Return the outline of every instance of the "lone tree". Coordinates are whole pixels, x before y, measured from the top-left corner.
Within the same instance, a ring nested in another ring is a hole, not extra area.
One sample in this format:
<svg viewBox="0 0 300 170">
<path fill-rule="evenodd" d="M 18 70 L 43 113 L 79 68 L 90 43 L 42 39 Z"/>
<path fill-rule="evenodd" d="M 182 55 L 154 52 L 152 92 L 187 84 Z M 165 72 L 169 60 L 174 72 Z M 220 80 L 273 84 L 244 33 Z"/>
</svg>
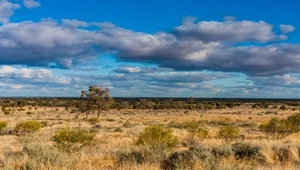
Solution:
<svg viewBox="0 0 300 170">
<path fill-rule="evenodd" d="M 107 110 L 113 102 L 113 98 L 109 95 L 109 89 L 107 88 L 104 89 L 100 87 L 96 86 L 92 85 L 94 86 L 89 86 L 88 90 L 83 90 L 81 93 L 81 98 L 82 98 L 86 99 L 80 107 L 80 110 L 81 112 L 86 114 L 86 118 L 88 118 L 88 115 L 92 112 L 96 111 L 97 113 L 97 117 L 98 119 L 102 110 Z"/>
</svg>

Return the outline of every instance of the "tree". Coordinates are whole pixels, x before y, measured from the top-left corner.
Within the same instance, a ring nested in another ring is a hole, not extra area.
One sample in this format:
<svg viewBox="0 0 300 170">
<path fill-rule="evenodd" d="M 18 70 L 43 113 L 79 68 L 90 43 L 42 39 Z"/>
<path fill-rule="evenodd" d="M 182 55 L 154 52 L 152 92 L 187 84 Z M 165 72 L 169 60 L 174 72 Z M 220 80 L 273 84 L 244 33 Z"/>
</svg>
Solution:
<svg viewBox="0 0 300 170">
<path fill-rule="evenodd" d="M 100 87 L 96 86 L 89 86 L 89 88 L 86 92 L 84 89 L 81 93 L 81 98 L 82 98 L 86 99 L 80 107 L 79 110 L 84 113 L 86 114 L 86 118 L 88 118 L 88 115 L 92 112 L 97 111 L 97 117 L 98 119 L 102 110 L 107 110 L 113 102 L 113 100 L 111 96 L 109 94 L 109 89 L 106 88 L 104 89 Z"/>
</svg>

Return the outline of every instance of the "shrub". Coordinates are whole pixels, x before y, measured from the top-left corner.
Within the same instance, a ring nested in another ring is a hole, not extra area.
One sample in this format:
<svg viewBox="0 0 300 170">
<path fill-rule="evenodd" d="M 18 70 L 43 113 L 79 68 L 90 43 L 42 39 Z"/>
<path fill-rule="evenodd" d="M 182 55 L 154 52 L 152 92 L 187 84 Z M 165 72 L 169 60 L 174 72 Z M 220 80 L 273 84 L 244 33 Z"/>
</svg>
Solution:
<svg viewBox="0 0 300 170">
<path fill-rule="evenodd" d="M 28 115 L 34 114 L 31 112 L 26 112 L 27 116 Z"/>
<path fill-rule="evenodd" d="M 48 121 L 41 121 L 42 127 L 46 127 L 50 124 L 49 123 Z"/>
<path fill-rule="evenodd" d="M 96 134 L 93 132 L 87 129 L 79 128 L 74 128 L 67 127 L 57 130 L 56 132 L 54 136 L 53 135 L 51 139 L 54 143 L 54 146 L 61 150 L 61 151 L 68 152 L 72 152 L 80 150 L 83 147 L 91 144 L 93 141 Z"/>
<path fill-rule="evenodd" d="M 163 126 L 150 126 L 152 127 L 147 127 L 144 131 L 140 133 L 136 142 L 136 145 L 141 146 L 145 146 L 151 150 L 172 150 L 178 143 L 178 138 L 174 136 L 173 137 L 172 131 L 171 129 L 162 127 Z"/>
<path fill-rule="evenodd" d="M 123 127 L 127 128 L 131 128 L 135 126 L 136 125 L 128 121 L 126 121 L 123 125 Z"/>
<path fill-rule="evenodd" d="M 9 111 L 5 111 L 4 113 L 5 115 L 9 115 L 11 113 Z"/>
<path fill-rule="evenodd" d="M 98 123 L 99 121 L 99 119 L 97 118 L 90 118 L 86 120 L 92 125 L 94 125 Z"/>
<path fill-rule="evenodd" d="M 269 135 L 276 139 L 279 139 L 287 136 L 298 131 L 300 131 L 299 130 L 298 126 L 294 125 L 293 122 L 285 119 L 280 119 L 275 117 L 273 118 L 272 118 L 267 122 L 260 125 L 259 128 L 262 131 L 266 133 L 266 135 Z"/>
<path fill-rule="evenodd" d="M 160 168 L 164 170 L 168 170 L 185 169 L 194 169 L 193 167 L 196 161 L 194 156 L 192 152 L 190 151 L 182 151 L 180 152 L 175 152 L 173 153 L 164 160 L 161 163 Z"/>
<path fill-rule="evenodd" d="M 238 137 L 239 137 L 240 133 L 240 132 L 239 128 L 229 125 L 230 126 L 227 126 L 220 128 L 218 133 L 218 137 L 222 139 L 225 139 L 226 142 L 229 142 Z"/>
<path fill-rule="evenodd" d="M 259 154 L 259 153 L 261 149 L 261 147 L 249 144 L 243 143 L 234 143 L 236 144 L 232 144 L 231 146 L 235 156 L 238 159 L 256 159 Z"/>
<path fill-rule="evenodd" d="M 182 129 L 195 129 L 199 127 L 201 124 L 202 126 L 202 122 L 198 121 L 191 121 L 181 122 L 171 121 L 168 125 L 168 127 Z"/>
<path fill-rule="evenodd" d="M 121 165 L 130 164 L 141 164 L 146 161 L 145 160 L 145 159 L 142 153 L 138 151 L 134 151 L 136 150 L 129 152 L 117 152 L 116 154 L 117 160 L 117 164 Z"/>
<path fill-rule="evenodd" d="M 284 106 L 279 107 L 281 108 L 279 109 L 284 111 L 288 108 L 287 107 L 283 105 Z"/>
<path fill-rule="evenodd" d="M 293 124 L 299 128 L 300 128 L 300 113 L 295 113 L 297 114 L 294 114 L 288 117 L 287 120 L 291 122 Z"/>
<path fill-rule="evenodd" d="M 194 146 L 189 148 L 189 150 L 183 151 L 175 152 L 170 155 L 165 159 L 162 161 L 160 167 L 165 170 L 187 169 L 196 169 L 195 167 L 195 163 L 197 162 L 201 162 L 201 166 L 205 169 L 215 169 L 215 158 L 212 154 L 212 149 L 209 147 L 207 147 L 200 145 L 196 146 Z"/>
<path fill-rule="evenodd" d="M 217 147 L 213 147 L 212 150 L 213 155 L 217 158 L 224 157 L 228 157 L 232 155 L 233 155 L 233 150 L 232 152 L 231 146 L 215 146 Z"/>
<path fill-rule="evenodd" d="M 189 134 L 193 137 L 196 137 L 202 140 L 203 139 L 207 138 L 209 134 L 209 130 L 206 128 L 202 127 L 198 127 L 196 128 L 188 128 L 187 130 Z"/>
<path fill-rule="evenodd" d="M 200 126 L 196 127 L 191 128 L 193 127 L 191 127 L 186 130 L 188 131 L 189 135 L 186 140 L 186 144 L 189 145 L 194 145 L 198 143 L 199 141 L 203 141 L 202 140 L 207 138 L 209 134 L 209 132 L 207 128 Z"/>
<path fill-rule="evenodd" d="M 0 122 L 0 131 L 4 130 L 5 127 L 6 129 L 7 123 L 8 122 L 0 121 Z"/>
<path fill-rule="evenodd" d="M 77 156 L 67 154 L 61 152 L 55 148 L 53 148 L 46 146 L 41 143 L 30 143 L 25 145 L 22 152 L 20 153 L 24 154 L 23 158 L 28 157 L 28 161 L 26 163 L 21 169 L 27 170 L 32 169 L 73 169 L 72 166 L 78 162 L 78 158 L 75 157 Z"/>
<path fill-rule="evenodd" d="M 123 132 L 123 130 L 119 127 L 115 129 L 114 132 Z"/>
<path fill-rule="evenodd" d="M 15 125 L 15 131 L 18 133 L 22 133 L 20 134 L 27 133 L 32 133 L 38 130 L 42 127 L 42 124 L 40 122 L 31 120 L 29 121 L 25 121 L 17 123 L 16 127 Z"/>
</svg>

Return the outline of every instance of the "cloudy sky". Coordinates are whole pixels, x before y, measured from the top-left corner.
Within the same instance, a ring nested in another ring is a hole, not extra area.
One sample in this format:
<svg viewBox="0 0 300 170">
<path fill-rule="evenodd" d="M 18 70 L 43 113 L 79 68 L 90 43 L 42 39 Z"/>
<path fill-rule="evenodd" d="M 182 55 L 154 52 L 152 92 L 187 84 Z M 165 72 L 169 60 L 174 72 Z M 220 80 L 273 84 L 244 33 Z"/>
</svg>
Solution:
<svg viewBox="0 0 300 170">
<path fill-rule="evenodd" d="M 80 91 L 91 85 L 96 85 L 109 88 L 113 97 L 211 97 L 274 98 L 300 98 L 300 40 L 299 3 L 295 0 L 287 0 L 283 2 L 278 0 L 254 0 L 250 1 L 230 0 L 226 1 L 216 0 L 205 1 L 193 0 L 142 0 L 84 0 L 0 0 L 0 96 L 80 96 Z"/>
</svg>

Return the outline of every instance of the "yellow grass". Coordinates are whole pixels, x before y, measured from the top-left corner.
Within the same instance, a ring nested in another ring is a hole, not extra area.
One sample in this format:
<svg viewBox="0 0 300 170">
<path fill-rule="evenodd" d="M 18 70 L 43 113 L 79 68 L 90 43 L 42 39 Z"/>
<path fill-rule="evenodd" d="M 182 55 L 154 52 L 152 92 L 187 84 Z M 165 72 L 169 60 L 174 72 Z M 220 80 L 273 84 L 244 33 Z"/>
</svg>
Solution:
<svg viewBox="0 0 300 170">
<path fill-rule="evenodd" d="M 140 169 L 151 170 L 160 169 L 160 162 L 153 163 L 147 162 L 143 164 L 128 164 L 120 166 L 116 162 L 116 152 L 121 151 L 128 151 L 135 147 L 134 142 L 141 131 L 146 127 L 155 124 L 166 125 L 172 121 L 182 122 L 191 121 L 202 121 L 206 122 L 221 121 L 233 122 L 239 125 L 243 137 L 236 140 L 263 146 L 261 154 L 264 158 L 264 164 L 260 164 L 236 160 L 233 158 L 226 159 L 219 163 L 218 169 L 250 169 L 254 167 L 254 169 L 270 169 L 274 170 L 285 169 L 300 169 L 294 162 L 300 162 L 299 151 L 295 147 L 290 149 L 292 156 L 291 161 L 285 163 L 279 162 L 274 157 L 272 147 L 290 144 L 300 147 L 300 134 L 294 134 L 280 140 L 267 139 L 264 134 L 259 131 L 257 127 L 260 123 L 267 121 L 272 117 L 285 118 L 293 114 L 299 112 L 290 110 L 282 111 L 278 109 L 272 109 L 271 105 L 269 109 L 253 109 L 250 104 L 231 109 L 219 109 L 204 111 L 190 111 L 188 114 L 184 114 L 184 110 L 111 110 L 107 111 L 100 116 L 100 120 L 98 124 L 101 125 L 97 132 L 95 144 L 85 148 L 80 152 L 72 156 L 79 160 L 68 167 L 53 167 L 50 169 L 85 169 L 89 170 L 104 169 L 121 169 L 127 170 Z M 91 128 L 93 125 L 86 121 L 73 119 L 76 116 L 63 108 L 55 109 L 40 107 L 36 110 L 34 108 L 30 110 L 33 114 L 27 115 L 28 107 L 24 107 L 25 111 L 17 111 L 11 115 L 5 115 L 0 111 L 0 120 L 8 123 L 7 129 L 13 129 L 18 122 L 26 120 L 30 120 L 47 121 L 48 125 L 37 132 L 23 136 L 7 135 L 0 136 L 1 146 L 0 144 L 0 169 L 19 168 L 29 160 L 26 156 L 17 157 L 12 154 L 22 152 L 24 146 L 36 143 L 44 147 L 52 147 L 51 137 L 58 128 L 66 126 L 75 127 L 79 126 Z M 200 142 L 204 145 L 215 146 L 226 145 L 225 141 L 217 138 L 218 126 L 206 125 L 209 129 L 209 138 Z M 179 129 L 173 128 L 173 134 L 179 138 L 182 144 L 189 135 L 185 129 Z M 180 144 L 174 151 L 185 150 L 188 148 Z M 194 169 L 203 169 L 201 163 L 196 163 Z M 269 111 L 273 111 L 278 113 L 277 115 L 271 114 L 264 114 Z M 131 127 L 123 127 L 126 122 L 132 123 Z M 252 123 L 254 127 L 243 126 L 241 125 Z M 117 128 L 121 128 L 122 132 L 113 132 Z M 90 117 L 96 117 L 96 115 L 90 115 Z M 2 162 L 7 165 L 1 165 Z M 82 115 L 81 119 L 86 116 Z M 10 152 L 10 156 L 6 155 Z M 47 169 L 48 167 L 40 167 Z"/>
</svg>

